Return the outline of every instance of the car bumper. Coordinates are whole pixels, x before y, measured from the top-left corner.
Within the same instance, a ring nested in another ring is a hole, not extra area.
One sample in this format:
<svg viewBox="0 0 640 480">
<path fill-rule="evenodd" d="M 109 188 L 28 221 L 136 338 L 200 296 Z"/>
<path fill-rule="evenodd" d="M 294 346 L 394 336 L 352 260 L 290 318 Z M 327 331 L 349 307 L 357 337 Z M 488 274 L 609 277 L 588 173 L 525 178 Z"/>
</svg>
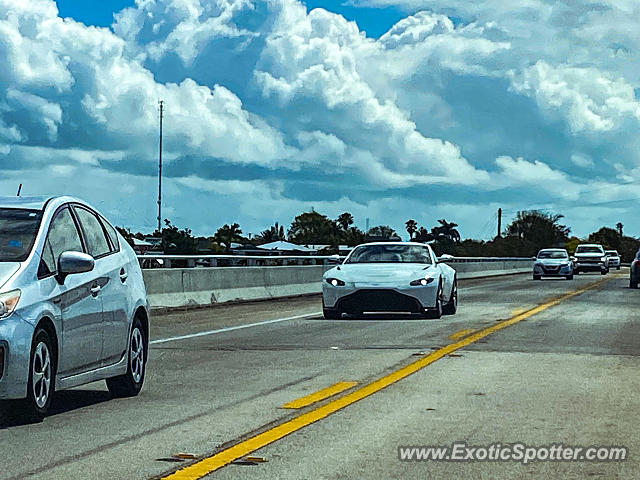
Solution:
<svg viewBox="0 0 640 480">
<path fill-rule="evenodd" d="M 533 269 L 533 274 L 537 276 L 547 276 L 551 277 L 553 276 L 562 277 L 573 274 L 573 270 L 571 265 L 561 266 L 557 268 L 545 267 L 536 265 Z"/>
<path fill-rule="evenodd" d="M 620 266 L 620 261 L 618 260 L 610 260 L 608 264 L 610 268 L 611 267 L 616 267 Z"/>
<path fill-rule="evenodd" d="M 0 346 L 2 358 L 2 369 L 0 379 L 0 399 L 21 399 L 26 397 L 31 345 L 34 331 L 34 327 L 20 318 L 15 312 L 7 318 L 0 320 Z"/>
<path fill-rule="evenodd" d="M 579 262 L 574 265 L 574 270 L 585 271 L 597 271 L 599 272 L 607 269 L 608 267 L 603 263 L 581 263 Z"/>
<path fill-rule="evenodd" d="M 356 314 L 367 312 L 400 312 L 421 313 L 436 306 L 436 298 L 438 283 L 435 281 L 425 286 L 407 287 L 399 288 L 393 285 L 367 284 L 361 283 L 337 287 L 326 284 L 323 285 L 323 307 L 329 309 L 339 309 L 344 312 Z"/>
</svg>

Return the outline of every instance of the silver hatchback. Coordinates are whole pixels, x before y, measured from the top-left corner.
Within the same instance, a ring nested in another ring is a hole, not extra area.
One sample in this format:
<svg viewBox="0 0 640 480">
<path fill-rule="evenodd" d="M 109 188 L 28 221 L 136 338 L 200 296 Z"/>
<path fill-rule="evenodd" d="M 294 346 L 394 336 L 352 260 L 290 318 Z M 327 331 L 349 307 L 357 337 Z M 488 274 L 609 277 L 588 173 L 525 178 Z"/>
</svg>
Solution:
<svg viewBox="0 0 640 480">
<path fill-rule="evenodd" d="M 133 396 L 139 394 L 144 380 L 149 339 L 148 307 L 142 273 L 133 250 L 108 221 L 94 209 L 79 200 L 69 197 L 40 198 L 0 197 L 0 399 L 23 399 L 26 412 L 36 418 L 45 417 L 54 392 L 106 378 L 108 389 L 116 396 Z"/>
</svg>

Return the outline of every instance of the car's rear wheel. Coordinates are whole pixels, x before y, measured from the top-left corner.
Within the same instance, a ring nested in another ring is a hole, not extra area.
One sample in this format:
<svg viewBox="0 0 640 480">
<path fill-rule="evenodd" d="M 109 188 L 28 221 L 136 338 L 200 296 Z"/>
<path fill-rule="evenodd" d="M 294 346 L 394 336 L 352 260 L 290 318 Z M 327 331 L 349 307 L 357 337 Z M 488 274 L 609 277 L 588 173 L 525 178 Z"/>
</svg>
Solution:
<svg viewBox="0 0 640 480">
<path fill-rule="evenodd" d="M 24 403 L 25 413 L 28 418 L 37 421 L 41 421 L 46 415 L 50 407 L 55 387 L 55 376 L 56 368 L 55 359 L 52 354 L 53 350 L 53 343 L 51 338 L 47 331 L 39 327 L 35 333 L 31 348 L 27 397 Z"/>
<path fill-rule="evenodd" d="M 541 280 L 541 276 L 540 275 L 536 275 L 534 273 L 533 277 L 533 280 Z"/>
<path fill-rule="evenodd" d="M 566 278 L 568 280 L 573 280 L 573 274 L 569 274 L 571 275 L 567 275 Z"/>
<path fill-rule="evenodd" d="M 443 313 L 447 315 L 452 315 L 456 313 L 458 304 L 458 298 L 457 279 L 454 278 L 451 294 L 449 300 L 447 304 L 443 306 Z"/>
<path fill-rule="evenodd" d="M 638 288 L 639 284 L 638 280 L 633 277 L 630 277 L 630 279 L 629 288 L 636 289 Z"/>
<path fill-rule="evenodd" d="M 605 269 L 601 270 L 601 275 L 606 275 L 608 273 L 608 269 Z"/>
<path fill-rule="evenodd" d="M 142 323 L 137 316 L 133 323 L 131 335 L 129 340 L 127 370 L 126 374 L 117 377 L 113 377 L 106 380 L 107 387 L 112 394 L 117 397 L 129 397 L 138 395 L 142 388 L 146 371 L 147 349 L 147 343 Z"/>
<path fill-rule="evenodd" d="M 442 317 L 443 311 L 443 306 L 442 297 L 443 291 L 442 286 L 442 282 L 440 282 L 437 289 L 435 306 L 425 312 L 425 317 L 432 319 L 438 319 Z"/>
<path fill-rule="evenodd" d="M 325 319 L 330 319 L 332 320 L 341 319 L 342 315 L 342 314 L 338 309 L 334 309 L 324 308 L 323 306 L 323 315 Z"/>
</svg>

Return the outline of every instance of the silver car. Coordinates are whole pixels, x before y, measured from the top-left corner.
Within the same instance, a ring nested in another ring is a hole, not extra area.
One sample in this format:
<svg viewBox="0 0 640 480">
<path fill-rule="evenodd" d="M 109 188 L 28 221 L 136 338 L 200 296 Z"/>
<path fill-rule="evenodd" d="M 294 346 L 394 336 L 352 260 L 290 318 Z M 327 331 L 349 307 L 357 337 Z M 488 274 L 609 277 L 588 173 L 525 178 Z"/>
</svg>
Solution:
<svg viewBox="0 0 640 480">
<path fill-rule="evenodd" d="M 426 244 L 407 242 L 379 242 L 360 245 L 353 249 L 342 264 L 326 272 L 323 277 L 323 316 L 328 319 L 340 319 L 342 314 L 397 313 L 418 314 L 437 319 L 443 314 L 456 314 L 458 299 L 456 275 L 455 270 L 437 259 L 430 247 Z"/>
<path fill-rule="evenodd" d="M 40 419 L 48 412 L 54 392 L 106 378 L 108 389 L 116 396 L 133 396 L 139 393 L 144 380 L 149 338 L 148 308 L 142 274 L 133 250 L 106 219 L 85 203 L 71 197 L 39 198 L 0 197 L 0 399 L 24 399 L 25 413 Z"/>
<path fill-rule="evenodd" d="M 621 265 L 621 259 L 619 253 L 615 250 L 607 250 L 606 249 L 605 254 L 607 256 L 609 269 L 610 268 L 615 268 L 620 271 Z"/>
<path fill-rule="evenodd" d="M 543 249 L 538 252 L 536 260 L 533 266 L 533 280 L 539 280 L 543 277 L 564 277 L 569 280 L 573 279 L 573 265 L 568 253 L 565 249 Z"/>
</svg>

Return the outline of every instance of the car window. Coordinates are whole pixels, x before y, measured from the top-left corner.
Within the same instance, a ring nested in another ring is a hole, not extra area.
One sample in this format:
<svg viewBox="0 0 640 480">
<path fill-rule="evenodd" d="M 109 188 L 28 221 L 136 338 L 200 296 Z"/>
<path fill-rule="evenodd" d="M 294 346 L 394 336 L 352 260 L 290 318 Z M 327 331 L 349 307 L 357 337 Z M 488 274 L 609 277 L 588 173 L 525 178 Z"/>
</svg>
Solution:
<svg viewBox="0 0 640 480">
<path fill-rule="evenodd" d="M 26 260 L 30 253 L 36 238 L 42 216 L 42 212 L 37 210 L 0 208 L 0 262 L 20 262 Z"/>
<path fill-rule="evenodd" d="M 98 258 L 111 252 L 111 249 L 104 231 L 102 225 L 94 214 L 83 208 L 74 207 L 86 238 L 87 248 L 88 253 L 95 258 Z"/>
<path fill-rule="evenodd" d="M 117 233 L 115 229 L 107 220 L 102 217 L 99 217 L 104 227 L 111 242 L 112 247 L 113 247 L 112 251 L 117 252 L 121 249 L 120 248 Z"/>
<path fill-rule="evenodd" d="M 562 251 L 540 251 L 538 255 L 538 258 L 543 259 L 559 259 L 568 258 L 568 256 L 566 252 Z"/>
<path fill-rule="evenodd" d="M 577 253 L 597 253 L 602 254 L 603 252 L 600 248 L 596 247 L 584 246 L 585 247 L 578 246 L 576 252 Z"/>
<path fill-rule="evenodd" d="M 74 220 L 68 208 L 65 208 L 57 213 L 51 223 L 43 251 L 39 275 L 48 275 L 56 272 L 59 256 L 66 251 L 74 251 L 83 252 L 82 242 Z"/>
</svg>

